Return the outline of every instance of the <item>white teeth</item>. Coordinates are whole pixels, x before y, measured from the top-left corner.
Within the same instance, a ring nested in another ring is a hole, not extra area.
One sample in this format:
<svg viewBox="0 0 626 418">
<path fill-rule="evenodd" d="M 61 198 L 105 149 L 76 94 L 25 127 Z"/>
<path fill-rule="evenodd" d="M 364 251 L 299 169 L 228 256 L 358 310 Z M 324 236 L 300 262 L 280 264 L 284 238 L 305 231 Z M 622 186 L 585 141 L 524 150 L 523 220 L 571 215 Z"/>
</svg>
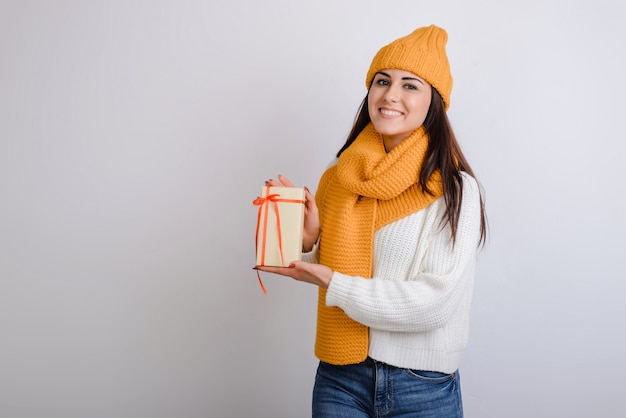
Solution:
<svg viewBox="0 0 626 418">
<path fill-rule="evenodd" d="M 392 116 L 399 116 L 402 114 L 401 112 L 384 109 L 382 109 L 380 110 L 383 115 Z"/>
</svg>

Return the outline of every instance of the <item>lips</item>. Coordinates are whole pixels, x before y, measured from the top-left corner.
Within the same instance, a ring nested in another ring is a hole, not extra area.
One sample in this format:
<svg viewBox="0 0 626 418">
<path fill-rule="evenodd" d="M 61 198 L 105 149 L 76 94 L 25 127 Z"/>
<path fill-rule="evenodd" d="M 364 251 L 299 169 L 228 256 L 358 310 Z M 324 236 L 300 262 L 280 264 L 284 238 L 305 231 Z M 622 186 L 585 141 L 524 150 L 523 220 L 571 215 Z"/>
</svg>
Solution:
<svg viewBox="0 0 626 418">
<path fill-rule="evenodd" d="M 393 110 L 381 108 L 380 111 L 383 115 L 393 117 L 401 116 L 402 114 L 401 112 Z"/>
</svg>

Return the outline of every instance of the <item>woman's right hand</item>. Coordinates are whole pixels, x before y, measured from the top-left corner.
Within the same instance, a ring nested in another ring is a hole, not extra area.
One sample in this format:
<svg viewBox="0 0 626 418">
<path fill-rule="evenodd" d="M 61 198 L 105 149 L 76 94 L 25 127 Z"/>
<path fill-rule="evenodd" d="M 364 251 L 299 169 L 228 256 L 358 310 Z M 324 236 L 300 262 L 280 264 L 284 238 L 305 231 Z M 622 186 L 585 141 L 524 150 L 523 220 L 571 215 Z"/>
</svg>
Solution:
<svg viewBox="0 0 626 418">
<path fill-rule="evenodd" d="M 315 200 L 315 196 L 311 193 L 307 187 L 304 187 L 305 193 L 305 211 L 303 237 L 303 251 L 307 252 L 311 250 L 318 239 L 320 232 L 319 212 Z M 265 184 L 273 187 L 296 187 L 287 178 L 281 175 L 278 175 L 278 180 L 271 179 L 266 181 Z"/>
</svg>

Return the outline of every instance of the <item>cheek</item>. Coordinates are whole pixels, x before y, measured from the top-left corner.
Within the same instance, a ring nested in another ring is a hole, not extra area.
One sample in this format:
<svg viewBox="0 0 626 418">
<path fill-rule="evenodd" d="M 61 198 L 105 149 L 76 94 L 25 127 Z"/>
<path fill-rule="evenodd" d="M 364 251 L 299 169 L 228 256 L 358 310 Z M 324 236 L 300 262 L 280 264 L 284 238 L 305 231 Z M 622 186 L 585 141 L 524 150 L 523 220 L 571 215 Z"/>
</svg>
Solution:
<svg viewBox="0 0 626 418">
<path fill-rule="evenodd" d="M 371 94 L 371 91 L 370 94 L 368 96 L 367 106 L 369 114 L 372 115 L 375 110 L 375 104 L 374 106 L 375 100 L 374 95 Z"/>
<path fill-rule="evenodd" d="M 430 104 L 430 99 L 424 99 L 420 100 L 416 100 L 412 105 L 413 110 L 413 114 L 415 117 L 415 121 L 421 125 L 424 121 L 427 115 Z"/>
</svg>

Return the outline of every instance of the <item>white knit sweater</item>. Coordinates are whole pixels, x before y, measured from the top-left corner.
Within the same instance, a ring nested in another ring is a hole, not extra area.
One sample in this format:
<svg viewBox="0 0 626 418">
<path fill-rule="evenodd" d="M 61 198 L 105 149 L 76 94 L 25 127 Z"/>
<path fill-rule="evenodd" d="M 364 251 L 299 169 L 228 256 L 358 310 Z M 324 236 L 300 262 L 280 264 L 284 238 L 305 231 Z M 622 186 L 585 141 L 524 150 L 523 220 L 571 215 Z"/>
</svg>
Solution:
<svg viewBox="0 0 626 418">
<path fill-rule="evenodd" d="M 457 232 L 456 243 L 452 244 L 450 226 L 440 227 L 445 210 L 444 197 L 440 198 L 427 207 L 378 230 L 374 238 L 373 279 L 367 279 L 334 272 L 326 296 L 326 305 L 339 307 L 352 319 L 369 327 L 369 357 L 397 367 L 453 373 L 459 366 L 460 360 L 468 341 L 469 315 L 474 282 L 477 246 L 480 234 L 480 197 L 478 185 L 471 176 L 463 173 L 463 197 Z M 316 245 L 311 252 L 302 255 L 304 261 L 319 262 L 319 249 Z"/>
</svg>

